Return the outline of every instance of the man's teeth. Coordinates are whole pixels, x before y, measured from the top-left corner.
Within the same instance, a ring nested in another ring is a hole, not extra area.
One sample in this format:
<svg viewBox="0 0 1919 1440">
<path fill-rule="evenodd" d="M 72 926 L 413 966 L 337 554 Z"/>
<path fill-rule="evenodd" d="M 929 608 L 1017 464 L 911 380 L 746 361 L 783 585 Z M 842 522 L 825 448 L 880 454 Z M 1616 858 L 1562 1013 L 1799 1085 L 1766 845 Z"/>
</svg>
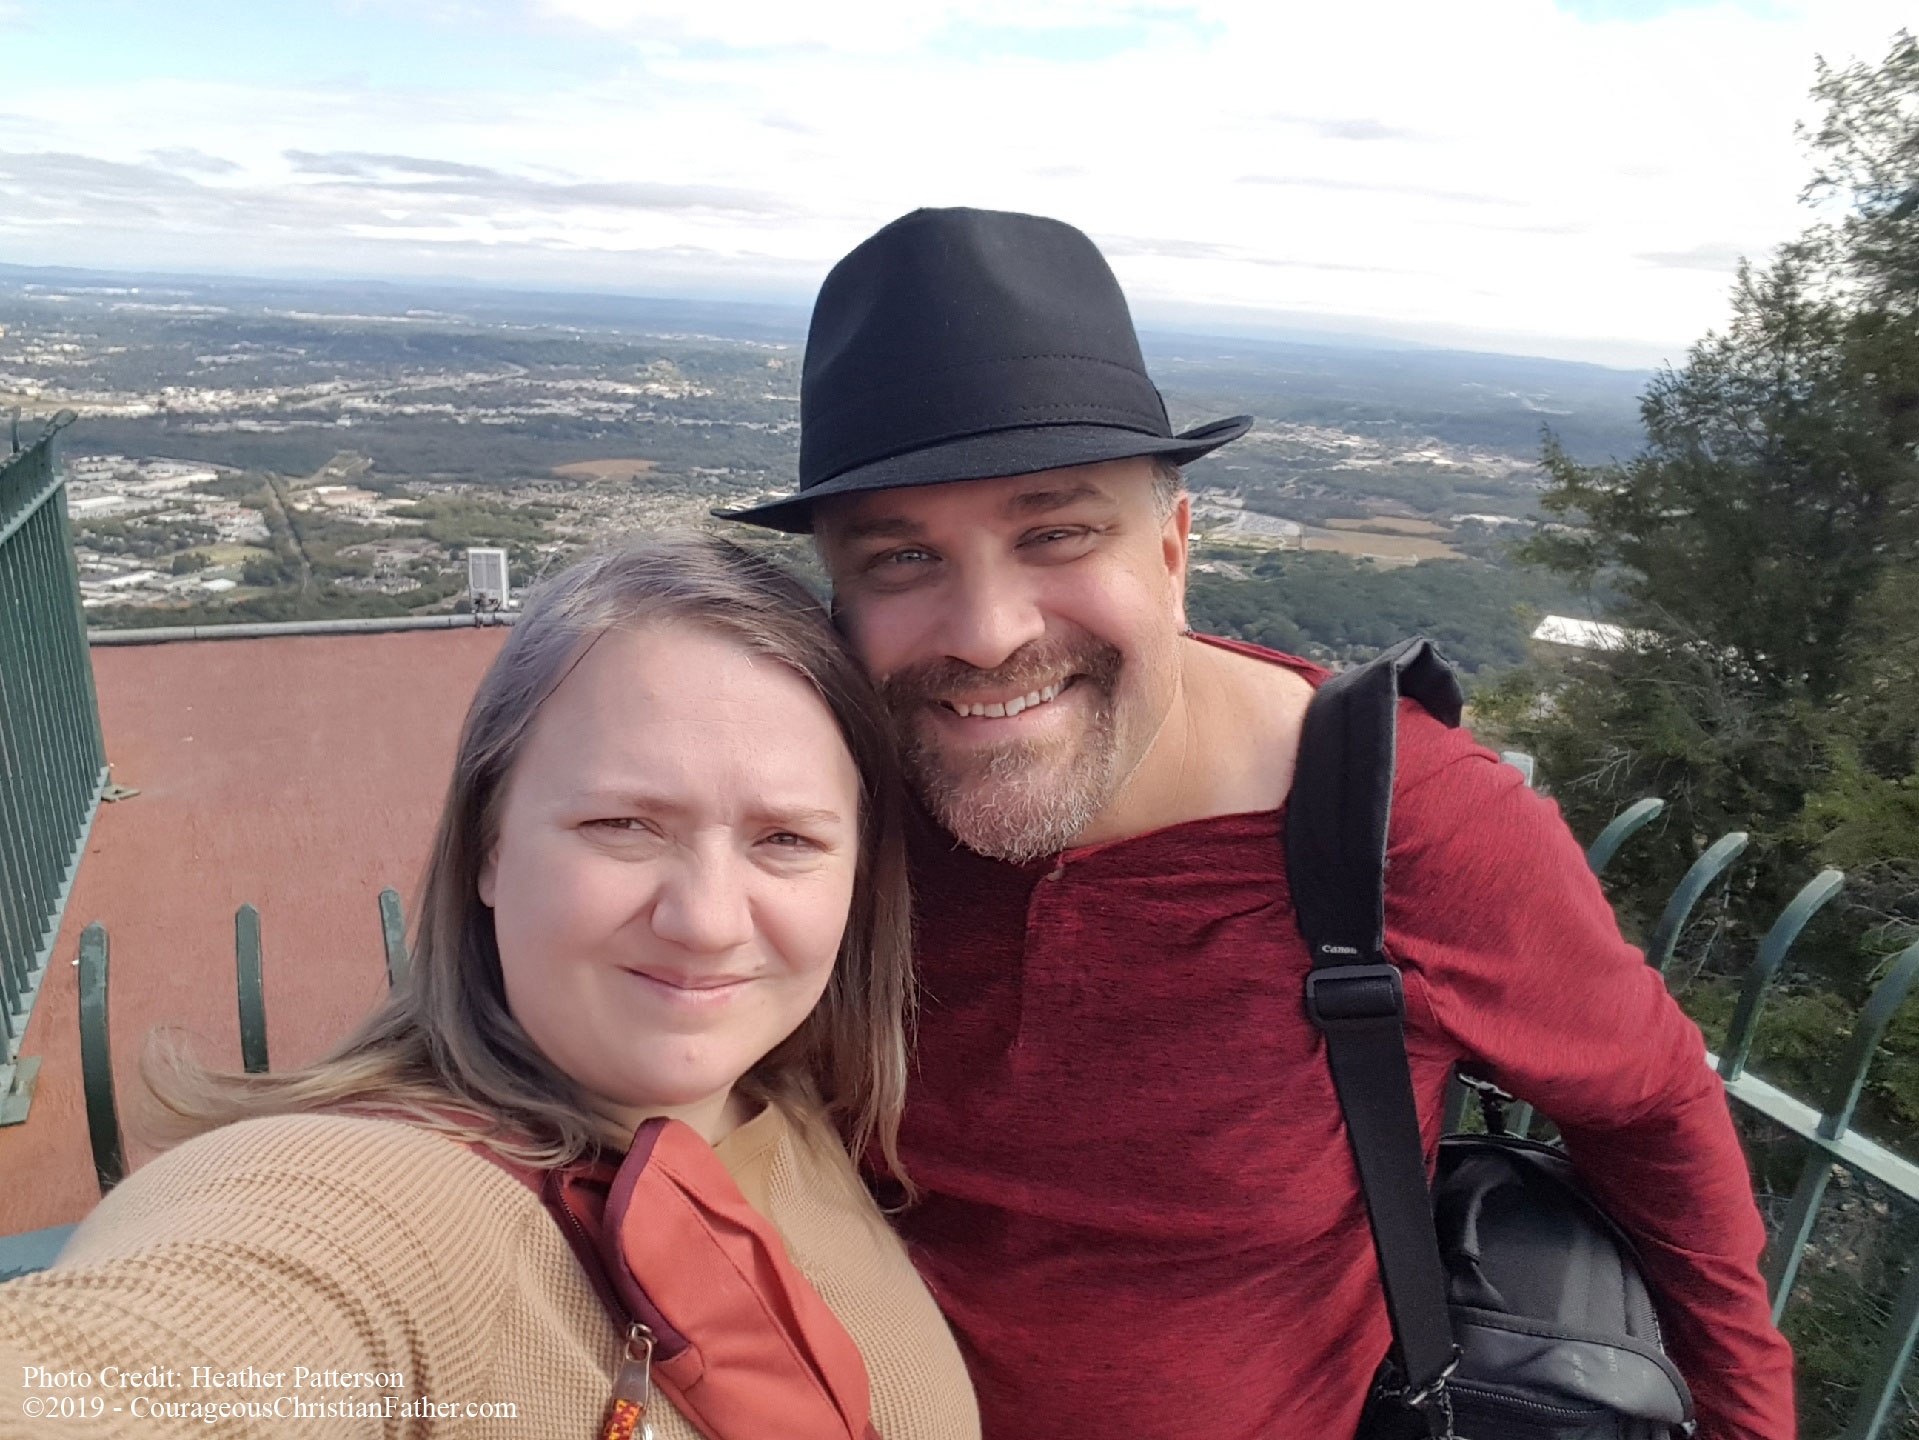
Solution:
<svg viewBox="0 0 1919 1440">
<path fill-rule="evenodd" d="M 1008 718 L 1016 716 L 1025 710 L 1052 701 L 1064 687 L 1060 684 L 1053 684 L 1007 701 L 988 704 L 975 704 L 947 702 L 950 708 L 963 717 Z"/>
</svg>

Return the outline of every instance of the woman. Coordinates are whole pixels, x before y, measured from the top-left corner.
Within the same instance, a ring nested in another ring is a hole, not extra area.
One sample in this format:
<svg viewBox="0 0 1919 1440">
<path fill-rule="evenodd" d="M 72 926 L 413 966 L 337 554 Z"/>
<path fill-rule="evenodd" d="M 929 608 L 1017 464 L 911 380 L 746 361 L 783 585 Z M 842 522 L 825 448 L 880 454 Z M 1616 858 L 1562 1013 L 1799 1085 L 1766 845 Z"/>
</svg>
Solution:
<svg viewBox="0 0 1919 1440">
<path fill-rule="evenodd" d="M 46 1418 L 88 1433 L 587 1436 L 644 1433 L 675 1440 L 878 1434 L 889 1440 L 977 1436 L 977 1418 L 959 1355 L 935 1307 L 856 1179 L 840 1137 L 891 1158 L 905 1078 L 910 950 L 895 765 L 878 702 L 802 586 L 729 543 L 690 537 L 611 554 L 570 569 L 533 599 L 471 703 L 426 877 L 410 976 L 354 1037 L 310 1068 L 273 1076 L 209 1076 L 177 1060 L 151 1076 L 157 1095 L 197 1137 L 148 1164 L 101 1202 L 51 1271 L 0 1288 L 0 1433 L 43 1433 Z"/>
</svg>

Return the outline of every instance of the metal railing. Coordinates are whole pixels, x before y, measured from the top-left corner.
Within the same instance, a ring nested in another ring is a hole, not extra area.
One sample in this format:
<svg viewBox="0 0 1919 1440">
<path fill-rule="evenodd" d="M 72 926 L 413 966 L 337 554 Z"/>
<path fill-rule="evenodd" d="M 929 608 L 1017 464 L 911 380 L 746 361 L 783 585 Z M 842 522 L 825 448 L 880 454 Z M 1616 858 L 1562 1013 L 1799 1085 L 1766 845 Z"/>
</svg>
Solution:
<svg viewBox="0 0 1919 1440">
<path fill-rule="evenodd" d="M 78 951 L 80 1049 L 88 1129 L 98 1185 L 102 1196 L 125 1177 L 127 1170 L 111 1057 L 108 1012 L 109 934 L 97 920 L 83 930 Z M 242 1070 L 248 1074 L 268 1074 L 269 1066 L 261 916 L 256 906 L 246 902 L 235 913 L 236 1000 Z M 389 990 L 403 983 L 410 965 L 402 900 L 396 891 L 387 887 L 377 901 Z"/>
<path fill-rule="evenodd" d="M 62 911 L 106 782 L 106 763 L 73 551 L 68 536 L 64 481 L 54 464 L 53 437 L 73 416 L 63 411 L 36 442 L 22 450 L 15 432 L 11 455 L 0 462 L 0 1126 L 22 1122 L 31 1103 L 39 1060 L 19 1055 L 20 1045 L 58 930 Z"/>
<path fill-rule="evenodd" d="M 102 1197 L 128 1173 L 112 1064 L 109 1018 L 109 934 L 98 921 L 85 926 L 78 943 L 78 1010 L 81 1072 L 87 1128 L 98 1188 Z M 236 998 L 242 1068 L 249 1075 L 269 1072 L 261 916 L 251 903 L 241 905 L 235 915 Z M 70 1223 L 0 1238 L 0 1282 L 49 1267 L 77 1226 Z M 402 900 L 390 887 L 378 895 L 380 931 L 390 989 L 404 982 L 410 965 Z"/>
<path fill-rule="evenodd" d="M 1733 1103 L 1800 1139 L 1807 1148 L 1795 1189 L 1768 1247 L 1764 1266 L 1776 1323 L 1784 1317 L 1819 1222 L 1822 1198 L 1840 1170 L 1875 1183 L 1919 1207 L 1919 1165 L 1858 1133 L 1851 1127 L 1887 1029 L 1919 980 L 1919 942 L 1908 946 L 1887 964 L 1850 1031 L 1832 1092 L 1820 1109 L 1761 1079 L 1746 1068 L 1767 994 L 1791 948 L 1814 915 L 1844 889 L 1844 873 L 1828 869 L 1817 875 L 1788 903 L 1761 942 L 1742 979 L 1738 1000 L 1718 1055 L 1708 1054 Z M 1911 1264 L 1865 1371 L 1840 1440 L 1877 1440 L 1888 1433 L 1919 1335 L 1919 1261 Z M 1664 973 L 1694 908 L 1746 849 L 1747 834 L 1732 831 L 1707 848 L 1679 881 L 1646 945 L 1648 962 Z M 1661 802 L 1643 799 L 1614 818 L 1588 852 L 1589 866 L 1600 874 L 1624 843 L 1660 813 Z M 1914 1433 L 1919 1421 L 1909 1414 L 1901 1434 Z"/>
</svg>

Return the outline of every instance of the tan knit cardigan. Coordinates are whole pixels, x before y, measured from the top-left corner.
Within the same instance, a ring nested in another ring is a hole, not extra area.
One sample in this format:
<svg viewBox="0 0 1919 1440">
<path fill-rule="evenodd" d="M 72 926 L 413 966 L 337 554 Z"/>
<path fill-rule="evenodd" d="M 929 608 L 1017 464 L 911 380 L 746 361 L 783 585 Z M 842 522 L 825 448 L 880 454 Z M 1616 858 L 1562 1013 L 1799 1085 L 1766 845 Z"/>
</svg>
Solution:
<svg viewBox="0 0 1919 1440">
<path fill-rule="evenodd" d="M 150 1162 L 109 1195 L 83 1224 L 53 1269 L 0 1286 L 0 1436 L 259 1437 L 511 1437 L 515 1440 L 596 1440 L 622 1341 L 553 1220 L 529 1189 L 448 1138 L 403 1123 L 324 1114 L 250 1120 L 202 1136 Z M 839 1317 L 867 1360 L 874 1422 L 884 1440 L 978 1440 L 978 1415 L 957 1346 L 902 1248 L 849 1172 L 806 1145 L 772 1107 L 716 1147 L 747 1198 L 778 1227 L 794 1262 Z M 652 1421 L 656 1440 L 699 1440 L 698 1432 L 663 1400 Z M 242 1413 L 205 1418 L 222 1403 Z"/>
</svg>

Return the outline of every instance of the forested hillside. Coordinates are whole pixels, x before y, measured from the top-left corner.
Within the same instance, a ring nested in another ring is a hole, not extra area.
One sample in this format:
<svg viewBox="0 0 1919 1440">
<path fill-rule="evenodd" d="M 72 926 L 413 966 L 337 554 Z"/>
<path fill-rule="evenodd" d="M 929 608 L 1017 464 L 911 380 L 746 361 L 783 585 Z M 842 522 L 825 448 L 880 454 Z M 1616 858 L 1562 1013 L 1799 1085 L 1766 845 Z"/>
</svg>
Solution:
<svg viewBox="0 0 1919 1440">
<path fill-rule="evenodd" d="M 1449 658 L 1471 674 L 1504 670 L 1527 661 L 1530 621 L 1569 602 L 1567 588 L 1553 578 L 1475 559 L 1431 560 L 1407 567 L 1384 568 L 1366 561 L 1332 553 L 1274 552 L 1252 564 L 1243 579 L 1196 572 L 1188 586 L 1188 619 L 1197 629 L 1331 662 L 1361 659 L 1414 634 L 1437 640 Z"/>
</svg>

